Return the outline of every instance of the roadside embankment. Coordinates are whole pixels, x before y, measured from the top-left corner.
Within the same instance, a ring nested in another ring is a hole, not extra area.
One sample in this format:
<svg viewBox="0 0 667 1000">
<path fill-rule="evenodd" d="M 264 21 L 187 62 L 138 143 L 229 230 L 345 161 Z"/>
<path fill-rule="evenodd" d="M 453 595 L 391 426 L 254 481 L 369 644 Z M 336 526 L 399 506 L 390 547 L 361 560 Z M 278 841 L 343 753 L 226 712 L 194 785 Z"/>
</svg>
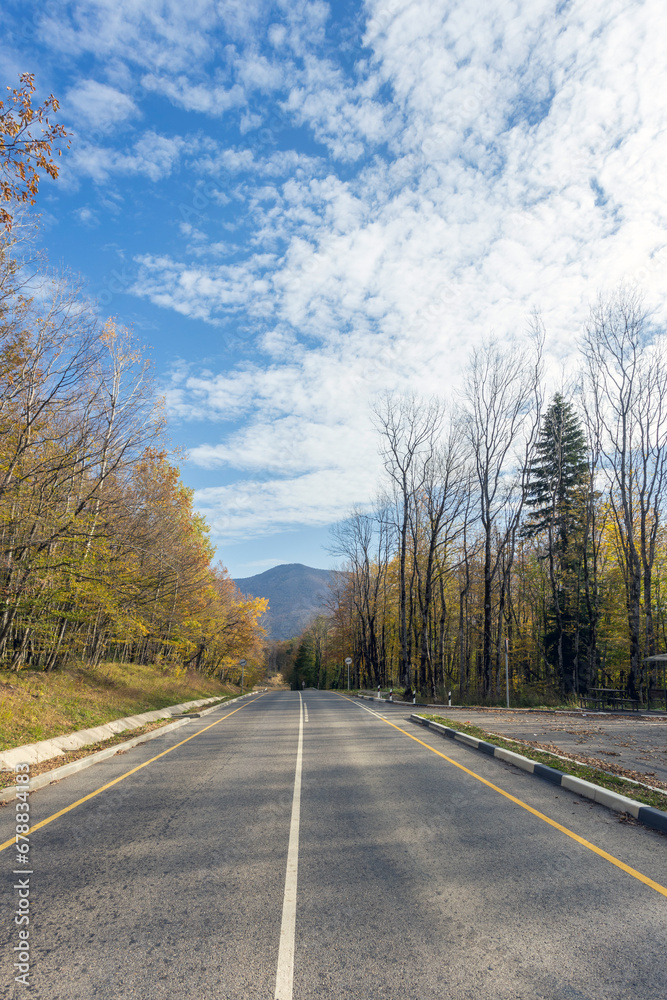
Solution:
<svg viewBox="0 0 667 1000">
<path fill-rule="evenodd" d="M 104 725 L 113 721 L 201 699 L 231 697 L 239 693 L 237 687 L 194 673 L 185 673 L 177 676 L 171 671 L 149 665 L 105 663 L 96 668 L 82 667 L 48 673 L 24 670 L 17 673 L 5 671 L 0 672 L 0 753 L 18 747 Z"/>
<path fill-rule="evenodd" d="M 35 791 L 52 782 L 60 780 L 118 753 L 123 753 L 141 743 L 147 742 L 163 734 L 216 711 L 228 702 L 241 701 L 254 693 L 249 692 L 243 695 L 231 696 L 220 699 L 214 698 L 172 707 L 169 709 L 121 720 L 96 729 L 115 733 L 95 744 L 90 743 L 92 730 L 78 732 L 65 737 L 13 749 L 0 756 L 0 764 L 6 764 L 8 758 L 29 765 L 29 791 Z M 0 806 L 12 800 L 16 793 L 14 767 L 0 771 Z M 161 721 L 152 721 L 144 725 L 138 723 L 148 716 L 165 716 Z M 62 751 L 59 746 L 70 743 L 78 749 Z M 201 710 L 195 712 L 182 710 L 200 705 Z M 134 733 L 132 739 L 127 739 L 128 728 Z M 125 728 L 126 732 L 120 733 L 115 730 Z"/>
</svg>

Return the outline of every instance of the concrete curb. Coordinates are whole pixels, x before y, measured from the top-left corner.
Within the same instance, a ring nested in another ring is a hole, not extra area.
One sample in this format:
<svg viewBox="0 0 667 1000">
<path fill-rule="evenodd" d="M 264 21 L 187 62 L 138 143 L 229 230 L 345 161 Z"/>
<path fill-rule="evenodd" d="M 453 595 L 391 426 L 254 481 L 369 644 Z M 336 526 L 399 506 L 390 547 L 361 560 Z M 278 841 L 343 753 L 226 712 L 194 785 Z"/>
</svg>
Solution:
<svg viewBox="0 0 667 1000">
<path fill-rule="evenodd" d="M 415 707 L 430 707 L 445 708 L 449 706 L 437 705 L 431 706 L 426 703 L 405 701 L 397 694 L 392 702 L 387 698 L 378 699 L 376 695 L 357 694 L 353 696 L 363 700 L 368 700 L 377 703 L 383 703 L 395 705 L 402 707 L 406 707 L 410 706 Z"/>
<path fill-rule="evenodd" d="M 218 700 L 214 697 L 187 702 L 120 719 L 95 727 L 78 731 L 35 743 L 22 746 L 0 753 L 0 770 L 13 770 L 16 763 L 40 763 L 69 751 L 100 742 L 123 731 L 138 728 L 148 723 L 177 715 L 190 709 L 197 708 Z"/>
<path fill-rule="evenodd" d="M 135 746 L 152 740 L 163 734 L 188 724 L 192 719 L 207 715 L 236 701 L 258 692 L 250 692 L 225 702 L 203 709 L 198 715 L 184 717 L 157 729 L 89 755 L 85 757 L 31 778 L 28 791 L 32 792 L 80 771 L 94 764 Z M 0 803 L 13 800 L 16 793 L 16 788 L 13 784 L 4 789 L 0 790 Z"/>
<path fill-rule="evenodd" d="M 165 733 L 187 724 L 190 719 L 181 719 L 129 740 L 101 750 L 88 756 L 53 769 L 30 779 L 29 792 L 31 793 L 51 783 L 58 781 L 110 757 L 121 751 L 129 749 L 143 742 L 147 742 Z M 13 800 L 16 794 L 16 788 L 13 784 L 0 791 L 0 803 Z"/>
<path fill-rule="evenodd" d="M 662 720 L 667 720 L 667 712 L 660 710 L 651 710 L 651 714 L 640 712 L 622 710 L 618 711 L 606 711 L 575 709 L 524 708 L 496 706 L 450 705 L 435 703 L 407 702 L 398 696 L 393 702 L 389 702 L 388 697 L 384 697 L 378 701 L 402 707 L 426 707 L 430 709 L 452 709 L 459 710 L 464 709 L 477 712 L 508 712 L 519 715 L 530 714 L 542 714 L 570 716 L 575 718 L 600 717 L 620 718 L 627 717 L 653 721 L 657 719 Z M 354 697 L 378 703 L 377 695 L 360 694 L 356 693 Z"/>
<path fill-rule="evenodd" d="M 566 773 L 531 760 L 515 752 L 498 747 L 493 744 L 434 722 L 416 714 L 411 714 L 410 721 L 427 728 L 440 736 L 455 740 L 513 765 L 536 776 L 567 789 L 615 811 L 628 813 L 644 825 L 667 834 L 667 812 L 643 804 L 625 796 Z"/>
</svg>

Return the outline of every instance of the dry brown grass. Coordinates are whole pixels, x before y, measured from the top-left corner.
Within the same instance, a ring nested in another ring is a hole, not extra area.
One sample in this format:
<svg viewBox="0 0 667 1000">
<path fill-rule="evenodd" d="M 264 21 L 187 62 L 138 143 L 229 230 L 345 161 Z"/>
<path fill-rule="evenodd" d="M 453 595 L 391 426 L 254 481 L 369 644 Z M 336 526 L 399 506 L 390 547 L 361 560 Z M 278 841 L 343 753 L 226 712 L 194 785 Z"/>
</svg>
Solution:
<svg viewBox="0 0 667 1000">
<path fill-rule="evenodd" d="M 97 753 L 99 751 L 115 745 L 120 744 L 169 725 L 170 720 L 163 720 L 156 722 L 150 723 L 135 730 L 127 730 L 100 742 L 83 747 L 73 751 L 69 751 L 45 761 L 30 764 L 31 781 L 35 777 Z M 0 790 L 8 787 L 15 782 L 15 773 L 13 769 L 0 771 Z M 121 755 L 126 750 L 120 750 Z"/>
<path fill-rule="evenodd" d="M 237 693 L 238 688 L 191 672 L 177 677 L 158 667 L 127 664 L 104 663 L 95 669 L 82 667 L 46 674 L 27 670 L 16 673 L 0 671 L 0 751 L 98 725 L 131 715 L 153 710 L 196 699 Z"/>
</svg>

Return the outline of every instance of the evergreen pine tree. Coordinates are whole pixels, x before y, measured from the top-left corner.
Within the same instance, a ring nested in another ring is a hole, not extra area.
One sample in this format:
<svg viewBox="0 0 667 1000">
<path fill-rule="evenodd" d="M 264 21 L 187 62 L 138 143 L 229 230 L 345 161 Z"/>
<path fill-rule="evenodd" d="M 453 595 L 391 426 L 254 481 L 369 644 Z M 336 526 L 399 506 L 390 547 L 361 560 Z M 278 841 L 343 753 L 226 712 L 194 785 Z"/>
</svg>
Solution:
<svg viewBox="0 0 667 1000">
<path fill-rule="evenodd" d="M 303 634 L 298 650 L 290 680 L 292 689 L 300 690 L 304 682 L 307 687 L 314 686 L 317 670 L 316 651 L 312 633 L 309 630 Z"/>
<path fill-rule="evenodd" d="M 538 538 L 544 547 L 541 556 L 548 564 L 551 589 L 545 632 L 545 651 L 556 667 L 562 687 L 567 692 L 580 690 L 579 650 L 584 624 L 582 620 L 581 575 L 585 511 L 584 500 L 588 469 L 585 437 L 579 420 L 572 406 L 557 392 L 545 414 L 530 471 L 527 502 L 530 512 L 524 527 L 524 535 Z"/>
</svg>

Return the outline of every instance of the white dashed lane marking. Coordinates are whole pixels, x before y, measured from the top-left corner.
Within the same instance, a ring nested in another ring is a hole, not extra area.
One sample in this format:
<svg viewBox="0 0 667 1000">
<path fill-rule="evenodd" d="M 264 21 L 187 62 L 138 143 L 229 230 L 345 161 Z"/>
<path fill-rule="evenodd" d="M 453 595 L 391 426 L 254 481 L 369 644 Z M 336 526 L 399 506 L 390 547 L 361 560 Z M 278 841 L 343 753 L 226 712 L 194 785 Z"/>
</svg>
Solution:
<svg viewBox="0 0 667 1000">
<path fill-rule="evenodd" d="M 288 851 L 284 897 L 277 970 L 276 985 L 274 1000 L 292 1000 L 293 992 L 293 983 L 297 889 L 302 764 L 303 752 L 303 699 L 299 691 L 299 726 L 293 800 Z"/>
</svg>

